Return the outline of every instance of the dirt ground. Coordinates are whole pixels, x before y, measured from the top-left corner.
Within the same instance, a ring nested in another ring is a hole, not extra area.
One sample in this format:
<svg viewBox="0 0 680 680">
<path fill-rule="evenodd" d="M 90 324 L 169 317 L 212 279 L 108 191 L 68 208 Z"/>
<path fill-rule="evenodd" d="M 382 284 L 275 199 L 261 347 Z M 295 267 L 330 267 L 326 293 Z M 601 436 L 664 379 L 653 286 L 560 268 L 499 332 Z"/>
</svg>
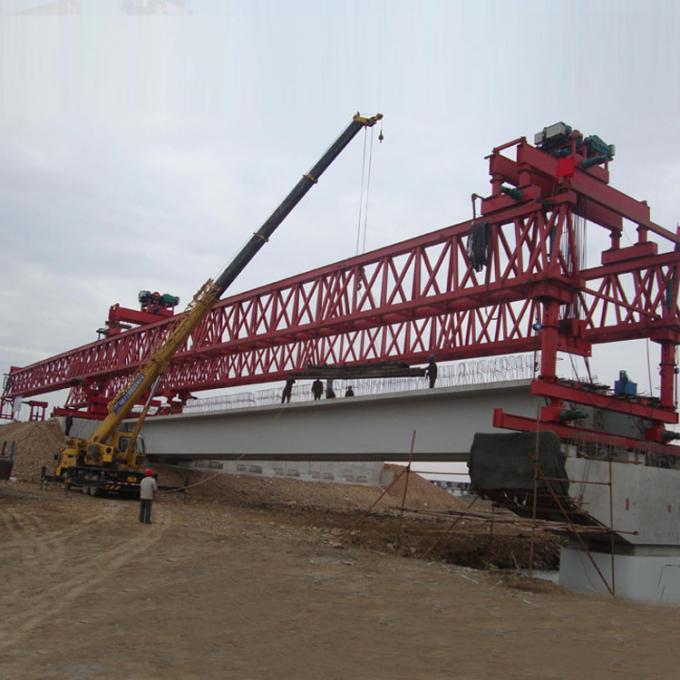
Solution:
<svg viewBox="0 0 680 680">
<path fill-rule="evenodd" d="M 0 677 L 10 679 L 169 678 L 292 679 L 309 680 L 454 678 L 476 680 L 543 678 L 651 679 L 679 677 L 680 654 L 675 643 L 680 607 L 643 605 L 569 593 L 554 585 L 488 569 L 483 571 L 441 561 L 419 558 L 418 542 L 442 533 L 441 520 L 409 516 L 398 540 L 398 516 L 372 517 L 354 529 L 361 513 L 248 502 L 241 498 L 195 493 L 186 501 L 166 493 L 155 506 L 152 526 L 137 523 L 137 503 L 40 489 L 36 484 L 4 482 L 0 484 L 0 539 L 2 571 L 0 594 Z M 481 530 L 457 526 L 448 548 L 450 559 L 467 560 L 461 545 L 478 542 L 478 554 L 469 561 L 498 560 Z M 505 528 L 493 541 L 510 540 L 513 531 Z"/>
</svg>

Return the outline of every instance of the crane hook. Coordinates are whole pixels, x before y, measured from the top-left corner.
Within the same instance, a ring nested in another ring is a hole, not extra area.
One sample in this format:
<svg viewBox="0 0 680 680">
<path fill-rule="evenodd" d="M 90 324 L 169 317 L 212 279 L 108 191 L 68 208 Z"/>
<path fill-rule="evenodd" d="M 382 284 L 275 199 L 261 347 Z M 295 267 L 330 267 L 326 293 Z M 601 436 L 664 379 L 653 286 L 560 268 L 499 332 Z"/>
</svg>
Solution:
<svg viewBox="0 0 680 680">
<path fill-rule="evenodd" d="M 378 138 L 379 142 L 382 143 L 384 139 L 382 124 L 381 125 L 381 126 Z"/>
</svg>

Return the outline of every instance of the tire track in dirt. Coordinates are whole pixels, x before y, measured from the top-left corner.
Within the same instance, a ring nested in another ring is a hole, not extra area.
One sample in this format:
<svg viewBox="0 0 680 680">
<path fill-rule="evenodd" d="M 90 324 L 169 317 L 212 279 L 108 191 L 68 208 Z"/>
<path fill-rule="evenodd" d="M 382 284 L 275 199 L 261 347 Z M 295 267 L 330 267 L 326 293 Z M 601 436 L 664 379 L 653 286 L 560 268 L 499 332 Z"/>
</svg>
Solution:
<svg viewBox="0 0 680 680">
<path fill-rule="evenodd" d="M 10 547 L 18 547 L 20 550 L 20 558 L 24 565 L 30 569 L 36 562 L 37 555 L 35 550 L 35 546 L 31 541 L 27 541 L 23 531 L 22 525 L 17 519 L 17 513 L 10 510 L 5 510 L 0 515 L 0 517 L 10 537 L 10 541 L 2 543 L 3 554 Z"/>
<path fill-rule="evenodd" d="M 47 540 L 52 541 L 56 539 L 69 539 L 98 524 L 111 523 L 120 513 L 120 509 L 116 506 L 113 510 L 106 513 L 100 513 L 80 521 L 77 525 L 61 529 L 44 531 L 41 536 Z M 26 540 L 23 534 L 13 533 L 11 540 L 2 543 L 3 550 L 24 548 L 26 544 Z M 41 525 L 45 528 L 45 524 Z"/>
<path fill-rule="evenodd" d="M 31 549 L 35 554 L 36 559 L 41 566 L 46 566 L 51 563 L 55 556 L 54 551 L 54 545 L 46 538 L 47 529 L 44 523 L 33 513 L 21 513 L 13 511 L 9 511 L 10 517 L 16 522 L 20 529 L 21 536 L 25 538 L 25 544 L 30 543 Z"/>
<path fill-rule="evenodd" d="M 36 556 L 38 570 L 55 576 L 61 569 L 64 558 L 63 544 L 50 537 L 50 532 L 44 521 L 34 513 L 17 513 L 15 518 L 22 528 L 22 534 L 31 544 Z"/>
<path fill-rule="evenodd" d="M 47 588 L 35 596 L 21 599 L 23 611 L 4 617 L 2 621 L 0 640 L 0 652 L 12 646 L 38 626 L 43 625 L 51 618 L 72 604 L 75 600 L 95 587 L 113 577 L 118 570 L 160 540 L 172 523 L 172 511 L 164 509 L 156 514 L 157 519 L 150 530 L 116 545 L 90 559 L 84 567 L 78 569 L 78 575 Z"/>
<path fill-rule="evenodd" d="M 43 580 L 46 569 L 50 574 L 54 573 L 52 565 L 56 556 L 51 553 L 49 548 L 43 544 L 37 534 L 39 530 L 32 513 L 8 508 L 3 511 L 2 516 L 3 523 L 13 541 L 8 541 L 1 544 L 4 561 L 8 564 L 8 558 L 13 556 L 22 566 L 21 571 L 5 570 L 4 576 L 6 588 L 3 597 L 4 608 L 16 606 L 15 602 L 20 601 L 21 589 L 17 589 L 14 584 L 15 580 L 21 581 L 24 590 L 28 587 L 36 587 Z M 10 542 L 14 549 L 7 549 Z"/>
</svg>

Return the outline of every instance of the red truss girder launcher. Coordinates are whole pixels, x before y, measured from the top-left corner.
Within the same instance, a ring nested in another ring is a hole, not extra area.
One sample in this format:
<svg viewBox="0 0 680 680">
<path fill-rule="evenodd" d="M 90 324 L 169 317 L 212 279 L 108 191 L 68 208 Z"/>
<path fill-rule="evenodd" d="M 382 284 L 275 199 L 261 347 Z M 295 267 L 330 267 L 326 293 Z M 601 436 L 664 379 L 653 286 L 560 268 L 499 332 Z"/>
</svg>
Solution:
<svg viewBox="0 0 680 680">
<path fill-rule="evenodd" d="M 676 422 L 673 395 L 675 345 L 680 341 L 678 294 L 679 236 L 651 222 L 648 207 L 609 186 L 606 168 L 578 169 L 579 156 L 570 165 L 530 145 L 523 138 L 498 148 L 489 156 L 492 194 L 482 201 L 482 220 L 488 223 L 488 264 L 476 272 L 467 251 L 471 220 L 221 300 L 164 374 L 159 394 L 181 400 L 198 390 L 279 380 L 310 363 L 347 364 L 397 359 L 413 363 L 424 362 L 431 353 L 441 360 L 541 350 L 541 376 L 535 389 L 555 383 L 557 350 L 589 356 L 592 344 L 647 337 L 661 344 L 661 393 L 659 406 L 645 405 L 645 413 L 662 422 Z M 5 396 L 30 396 L 75 385 L 68 405 L 97 411 L 168 332 L 172 319 L 137 328 L 19 369 L 13 369 Z M 588 221 L 588 229 L 604 228 L 612 239 L 598 266 L 581 270 L 579 217 Z M 622 248 L 620 241 L 624 218 L 637 225 L 637 243 Z M 501 189 L 504 181 L 521 191 L 521 195 L 509 195 Z M 515 159 L 502 155 L 514 146 Z"/>
</svg>

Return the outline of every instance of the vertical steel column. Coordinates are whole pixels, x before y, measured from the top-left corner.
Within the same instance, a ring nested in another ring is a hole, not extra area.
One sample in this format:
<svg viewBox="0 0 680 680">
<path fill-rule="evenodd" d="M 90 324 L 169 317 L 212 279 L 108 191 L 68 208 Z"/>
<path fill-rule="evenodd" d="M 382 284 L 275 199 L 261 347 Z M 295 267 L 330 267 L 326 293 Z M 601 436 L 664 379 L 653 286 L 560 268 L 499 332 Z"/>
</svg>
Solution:
<svg viewBox="0 0 680 680">
<path fill-rule="evenodd" d="M 555 381 L 556 377 L 556 369 L 558 341 L 558 327 L 560 302 L 550 299 L 543 300 L 544 309 L 540 332 L 541 350 L 541 379 L 548 381 Z"/>
<path fill-rule="evenodd" d="M 660 398 L 661 406 L 670 409 L 674 408 L 674 382 L 676 365 L 675 360 L 676 347 L 675 343 L 665 341 L 661 343 L 660 382 Z"/>
</svg>

